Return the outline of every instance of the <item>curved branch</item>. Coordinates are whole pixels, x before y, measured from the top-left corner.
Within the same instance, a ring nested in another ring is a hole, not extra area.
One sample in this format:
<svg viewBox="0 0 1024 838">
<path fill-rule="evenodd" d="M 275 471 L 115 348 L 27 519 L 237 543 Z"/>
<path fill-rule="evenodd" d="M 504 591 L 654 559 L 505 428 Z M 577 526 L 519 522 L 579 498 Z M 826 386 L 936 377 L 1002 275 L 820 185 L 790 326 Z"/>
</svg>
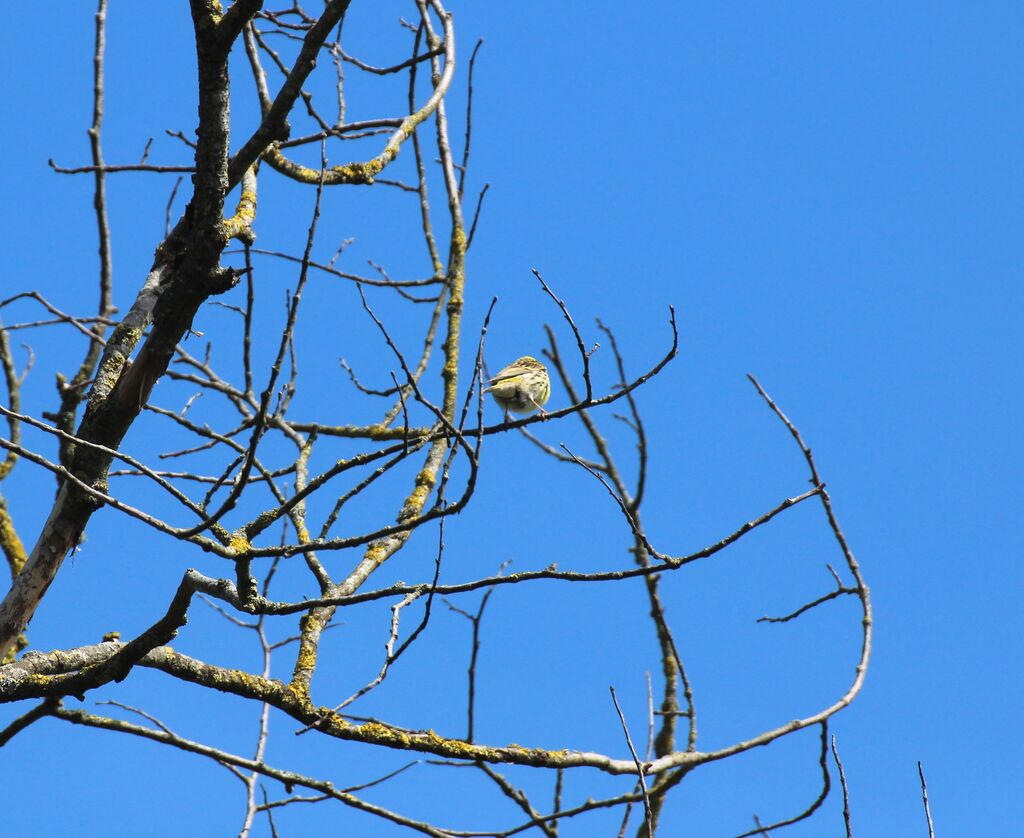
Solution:
<svg viewBox="0 0 1024 838">
<path fill-rule="evenodd" d="M 277 146 L 270 145 L 271 141 L 284 138 L 268 134 L 264 149 L 260 152 L 268 164 L 277 171 L 297 181 L 312 184 L 319 182 L 322 176 L 324 185 L 357 184 L 370 184 L 377 175 L 398 156 L 402 145 L 414 132 L 418 126 L 441 107 L 455 72 L 455 36 L 450 13 L 444 11 L 438 2 L 431 2 L 444 24 L 444 69 L 431 95 L 419 109 L 405 117 L 399 126 L 392 134 L 381 153 L 367 161 L 357 161 L 335 166 L 323 171 L 314 170 L 288 160 Z M 235 159 L 248 159 L 249 149 L 254 140 L 250 140 Z M 272 119 L 277 102 L 275 102 L 264 121 L 265 125 Z M 291 74 L 294 75 L 299 66 L 298 61 Z"/>
</svg>

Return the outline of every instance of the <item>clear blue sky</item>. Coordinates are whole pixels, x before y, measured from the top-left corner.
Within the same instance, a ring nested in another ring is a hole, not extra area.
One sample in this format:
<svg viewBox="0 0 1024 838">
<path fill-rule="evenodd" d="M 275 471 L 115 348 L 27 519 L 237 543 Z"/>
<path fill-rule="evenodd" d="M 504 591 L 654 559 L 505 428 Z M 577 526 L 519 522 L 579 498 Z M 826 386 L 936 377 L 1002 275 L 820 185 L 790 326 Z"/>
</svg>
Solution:
<svg viewBox="0 0 1024 838">
<path fill-rule="evenodd" d="M 478 36 L 486 39 L 478 60 L 470 191 L 492 184 L 469 262 L 467 321 L 478 325 L 492 294 L 500 297 L 487 348 L 492 369 L 543 344 L 542 323 L 562 323 L 529 274 L 535 266 L 567 301 L 591 341 L 595 315 L 614 326 L 633 372 L 664 352 L 668 303 L 677 309 L 683 350 L 667 372 L 639 393 L 654 457 L 644 521 L 658 549 L 678 555 L 708 543 L 807 485 L 800 456 L 743 377 L 755 372 L 812 444 L 841 520 L 874 594 L 877 636 L 865 692 L 833 722 L 849 782 L 855 835 L 926 835 L 915 763 L 924 762 L 938 835 L 1010 835 L 1018 826 L 1021 665 L 1021 378 L 1022 32 L 1024 13 L 1017 3 L 599 3 L 582 5 L 453 3 L 462 61 L 450 112 L 459 138 L 467 53 Z M 824 563 L 840 561 L 817 512 L 808 507 L 715 561 L 665 578 L 663 596 L 693 682 L 705 751 L 813 711 L 846 688 L 856 659 L 857 617 L 852 601 L 819 609 L 794 626 L 755 625 L 757 616 L 785 612 L 831 588 Z M 614 684 L 635 730 L 643 729 L 645 671 L 658 668 L 639 586 L 608 590 L 550 585 L 496 592 L 484 626 L 478 739 L 626 753 L 607 688 Z M 31 30 L 4 28 L 9 127 L 2 133 L 3 296 L 34 287 L 69 311 L 92 309 L 97 264 L 90 181 L 53 175 L 45 162 L 88 163 L 93 4 L 70 3 Z M 221 768 L 138 741 L 50 723 L 40 723 L 0 751 L 8 834 L 108 835 L 114 819 L 123 834 L 228 834 L 240 824 L 242 788 Z M 477 498 L 446 532 L 448 582 L 489 574 L 505 559 L 517 570 L 548 565 L 592 571 L 627 564 L 628 535 L 604 491 L 579 470 L 544 460 L 520 437 L 491 438 Z M 30 629 L 36 649 L 89 644 L 110 628 L 133 634 L 162 612 L 185 566 L 226 574 L 213 559 L 141 539 L 138 529 L 103 513 L 74 561 L 69 561 Z M 183 148 L 162 131 L 195 127 L 190 21 L 184 4 L 112 4 L 108 38 L 107 162 L 134 162 L 153 135 L 152 162 L 187 163 Z M 735 761 L 701 768 L 668 798 L 664 835 L 725 836 L 798 812 L 817 794 L 817 733 L 809 732 Z M 467 624 L 439 607 L 431 633 L 363 709 L 398 724 L 462 731 Z M 329 193 L 318 253 L 326 259 L 342 239 L 357 236 L 351 265 L 380 260 L 404 276 L 423 268 L 409 205 L 352 188 Z M 210 703 L 198 690 L 168 690 L 166 676 L 144 671 L 88 697 L 141 704 L 189 736 L 249 753 L 256 714 L 233 699 Z M 171 177 L 121 175 L 110 179 L 117 303 L 127 310 L 162 233 Z M 401 793 L 406 811 L 474 827 L 515 813 L 477 781 L 469 794 L 451 788 L 469 779 L 420 766 L 368 799 Z M 293 724 L 276 717 L 269 761 L 354 785 L 406 761 L 406 756 L 291 735 Z M 350 395 L 335 358 L 370 360 L 382 354 L 349 297 L 343 309 L 310 307 L 301 348 L 322 360 L 327 379 L 307 381 L 310 392 Z M 343 615 L 316 683 L 323 703 L 371 678 L 380 658 L 388 611 L 383 606 Z M 299 250 L 313 197 L 265 169 L 257 231 L 264 246 Z M 346 28 L 352 53 L 378 65 L 405 57 L 405 34 L 394 24 L 408 4 L 355 2 Z M 257 667 L 255 651 L 197 605 L 180 647 L 219 662 Z M 18 333 L 39 355 L 24 398 L 32 413 L 53 408 L 52 373 L 78 344 L 71 333 Z M 48 510 L 53 482 L 23 464 L 2 488 L 29 543 Z M 280 813 L 283 834 L 316 827 L 370 835 L 399 834 L 330 803 Z M 420 579 L 430 572 L 434 536 L 423 532 L 386 578 Z M 841 835 L 841 801 L 835 792 L 814 820 L 780 835 Z M 350 119 L 397 114 L 374 103 L 371 86 L 353 81 Z M 276 264 L 262 263 L 270 312 L 295 276 Z M 618 817 L 597 816 L 564 828 L 565 835 L 614 834 Z M 238 138 L 252 125 L 251 92 L 237 63 Z M 542 426 L 541 438 L 585 448 L 575 424 Z M 625 787 L 584 773 L 569 788 L 578 797 Z M 600 415 L 626 464 L 633 450 L 608 413 Z M 551 779 L 510 775 L 547 801 Z M 2 311 L 8 324 L 40 314 L 27 305 Z M 601 385 L 611 382 L 608 352 L 595 355 Z M 225 314 L 203 313 L 196 328 L 215 330 Z M 177 391 L 162 384 L 155 397 L 180 406 Z M 382 215 L 404 206 L 401 234 Z M 544 537 L 523 538 L 527 516 Z"/>
</svg>

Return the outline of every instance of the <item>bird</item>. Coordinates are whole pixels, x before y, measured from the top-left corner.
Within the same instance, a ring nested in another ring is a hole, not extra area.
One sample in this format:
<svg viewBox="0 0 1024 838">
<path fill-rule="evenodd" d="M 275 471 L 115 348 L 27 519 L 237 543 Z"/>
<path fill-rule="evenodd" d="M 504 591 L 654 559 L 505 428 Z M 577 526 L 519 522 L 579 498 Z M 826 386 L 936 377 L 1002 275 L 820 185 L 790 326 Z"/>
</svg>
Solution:
<svg viewBox="0 0 1024 838">
<path fill-rule="evenodd" d="M 543 406 L 550 396 L 550 381 L 546 366 L 531 356 L 523 356 L 499 371 L 490 381 L 490 385 L 483 391 L 491 393 L 498 405 L 508 412 L 527 414 L 539 409 L 544 414 Z"/>
</svg>

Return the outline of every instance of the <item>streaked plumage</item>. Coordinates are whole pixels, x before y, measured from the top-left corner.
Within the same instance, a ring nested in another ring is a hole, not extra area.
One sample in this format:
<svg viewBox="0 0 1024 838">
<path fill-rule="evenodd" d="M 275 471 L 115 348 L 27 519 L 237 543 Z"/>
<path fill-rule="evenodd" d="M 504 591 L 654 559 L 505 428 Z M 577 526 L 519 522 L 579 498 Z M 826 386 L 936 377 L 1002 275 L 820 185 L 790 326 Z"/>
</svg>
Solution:
<svg viewBox="0 0 1024 838">
<path fill-rule="evenodd" d="M 504 410 L 515 413 L 526 414 L 538 409 L 542 410 L 550 395 L 550 381 L 545 365 L 530 356 L 523 356 L 504 368 L 489 380 L 491 385 L 484 390 L 491 393 L 495 400 Z"/>
</svg>

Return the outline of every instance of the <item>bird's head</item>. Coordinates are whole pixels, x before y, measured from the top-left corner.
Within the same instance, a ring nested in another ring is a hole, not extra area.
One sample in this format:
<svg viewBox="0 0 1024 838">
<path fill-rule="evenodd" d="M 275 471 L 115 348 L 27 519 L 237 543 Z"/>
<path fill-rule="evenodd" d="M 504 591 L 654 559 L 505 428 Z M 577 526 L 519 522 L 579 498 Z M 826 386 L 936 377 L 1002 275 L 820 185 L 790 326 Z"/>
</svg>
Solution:
<svg viewBox="0 0 1024 838">
<path fill-rule="evenodd" d="M 513 365 L 517 367 L 522 367 L 542 371 L 546 371 L 546 366 L 531 356 L 522 356 L 515 361 Z"/>
</svg>

